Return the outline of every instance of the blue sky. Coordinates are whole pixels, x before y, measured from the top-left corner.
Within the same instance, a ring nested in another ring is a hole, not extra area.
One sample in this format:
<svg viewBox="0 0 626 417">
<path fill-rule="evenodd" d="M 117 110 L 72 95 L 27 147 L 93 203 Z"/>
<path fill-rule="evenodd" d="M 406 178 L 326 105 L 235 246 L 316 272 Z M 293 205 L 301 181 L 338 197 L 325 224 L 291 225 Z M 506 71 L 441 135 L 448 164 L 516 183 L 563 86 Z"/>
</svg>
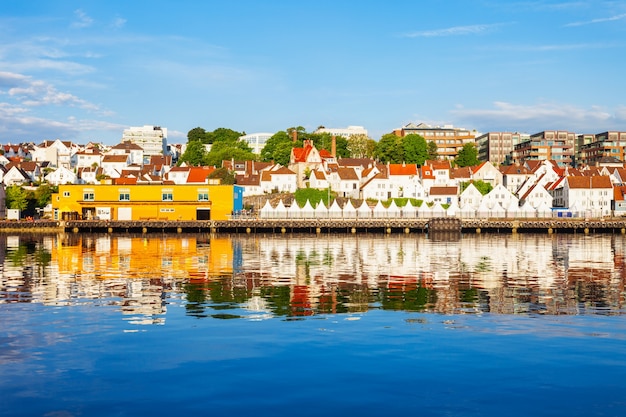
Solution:
<svg viewBox="0 0 626 417">
<path fill-rule="evenodd" d="M 411 122 L 453 125 L 482 132 L 503 130 L 535 133 L 544 130 L 566 130 L 582 133 L 598 133 L 608 130 L 626 130 L 626 1 L 484 1 L 462 0 L 430 1 L 286 1 L 71 1 L 30 0 L 22 2 L 4 2 L 0 11 L 0 143 L 62 138 L 84 144 L 92 140 L 112 144 L 119 143 L 123 129 L 133 126 L 157 125 L 169 128 L 169 143 L 185 142 L 187 132 L 198 125 L 210 131 L 222 126 L 244 132 L 274 132 L 301 125 L 311 132 L 321 125 L 328 127 L 365 126 L 373 139 Z"/>
</svg>

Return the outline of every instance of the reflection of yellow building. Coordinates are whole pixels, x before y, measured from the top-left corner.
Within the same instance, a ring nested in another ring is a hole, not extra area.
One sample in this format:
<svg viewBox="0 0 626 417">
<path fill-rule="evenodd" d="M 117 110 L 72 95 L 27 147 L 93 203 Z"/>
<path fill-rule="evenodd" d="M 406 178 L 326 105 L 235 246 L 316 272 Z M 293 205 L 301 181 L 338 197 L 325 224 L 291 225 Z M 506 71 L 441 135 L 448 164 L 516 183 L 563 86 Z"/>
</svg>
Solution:
<svg viewBox="0 0 626 417">
<path fill-rule="evenodd" d="M 55 219 L 72 219 L 133 220 L 224 220 L 234 211 L 243 209 L 243 188 L 231 185 L 135 185 L 85 184 L 83 185 L 60 185 L 58 194 L 53 194 L 52 205 Z"/>
<path fill-rule="evenodd" d="M 229 275 L 233 273 L 233 252 L 231 240 L 224 238 L 203 239 L 196 237 L 165 236 L 161 237 L 119 237 L 108 235 L 88 236 L 69 236 L 76 240 L 68 243 L 61 240 L 51 248 L 52 259 L 57 265 L 60 275 L 73 277 L 83 282 L 96 280 L 139 279 L 145 278 L 182 280 L 191 279 L 208 279 L 214 276 Z"/>
</svg>

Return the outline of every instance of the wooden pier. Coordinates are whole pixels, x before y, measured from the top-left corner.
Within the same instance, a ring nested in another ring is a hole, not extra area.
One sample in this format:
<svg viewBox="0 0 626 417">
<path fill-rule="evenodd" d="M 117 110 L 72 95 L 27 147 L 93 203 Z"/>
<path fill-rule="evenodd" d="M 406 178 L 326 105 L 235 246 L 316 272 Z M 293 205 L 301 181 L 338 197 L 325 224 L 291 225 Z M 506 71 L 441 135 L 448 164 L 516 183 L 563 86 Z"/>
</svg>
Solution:
<svg viewBox="0 0 626 417">
<path fill-rule="evenodd" d="M 410 218 L 326 219 L 313 218 L 309 219 L 269 219 L 243 218 L 219 221 L 178 221 L 156 220 L 116 221 L 96 220 L 48 221 L 0 221 L 0 233 L 15 232 L 19 233 L 38 232 L 109 233 L 247 233 L 315 233 L 383 233 L 387 234 L 398 233 L 481 233 L 485 232 L 512 233 L 615 233 L 626 234 L 626 218 L 580 219 L 539 218 L 525 219 L 506 219 Z"/>
<path fill-rule="evenodd" d="M 418 233 L 441 232 L 476 233 L 488 232 L 510 233 L 626 233 L 626 218 L 582 219 L 537 218 L 529 219 L 503 219 L 413 218 L 323 219 L 268 219 L 244 218 L 219 221 L 177 221 L 155 220 L 131 221 L 100 221 L 91 220 L 58 222 L 58 228 L 68 232 L 104 232 L 108 233 L 127 232 L 152 233 L 156 232 L 171 233 L 258 233 L 385 233 Z"/>
</svg>

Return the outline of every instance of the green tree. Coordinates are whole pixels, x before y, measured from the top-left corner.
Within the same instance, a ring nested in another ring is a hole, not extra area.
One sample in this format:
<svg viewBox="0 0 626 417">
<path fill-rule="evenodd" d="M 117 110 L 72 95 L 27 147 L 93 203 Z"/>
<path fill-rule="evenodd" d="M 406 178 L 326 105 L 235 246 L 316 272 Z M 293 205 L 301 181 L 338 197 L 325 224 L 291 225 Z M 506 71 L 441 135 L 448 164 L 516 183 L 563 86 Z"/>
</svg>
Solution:
<svg viewBox="0 0 626 417">
<path fill-rule="evenodd" d="M 231 185 L 235 183 L 235 176 L 234 171 L 231 171 L 225 168 L 219 168 L 209 174 L 208 179 L 220 179 L 222 185 Z"/>
<path fill-rule="evenodd" d="M 47 183 L 44 183 L 39 186 L 35 192 L 34 196 L 36 200 L 36 206 L 40 208 L 44 208 L 48 204 L 51 202 L 51 197 L 53 193 L 58 192 L 58 187 L 54 187 Z"/>
<path fill-rule="evenodd" d="M 433 141 L 428 141 L 427 146 L 428 161 L 429 160 L 437 160 L 439 155 L 438 154 L 438 148 L 437 144 Z"/>
<path fill-rule="evenodd" d="M 178 162 L 179 165 L 184 162 L 192 166 L 203 166 L 207 155 L 207 151 L 202 141 L 195 140 L 188 143 L 186 149 L 182 156 L 180 158 Z"/>
<path fill-rule="evenodd" d="M 473 184 L 478 190 L 481 194 L 481 195 L 485 195 L 492 191 L 493 187 L 491 184 L 482 180 L 473 180 L 471 181 L 461 182 L 460 185 L 460 193 L 461 193 L 471 184 Z"/>
<path fill-rule="evenodd" d="M 6 188 L 6 204 L 7 208 L 12 209 L 17 209 L 23 212 L 28 206 L 28 193 L 25 189 L 17 185 L 13 185 Z"/>
<path fill-rule="evenodd" d="M 325 149 L 330 152 L 332 151 L 332 135 L 329 133 L 324 133 L 320 134 L 305 134 L 304 136 L 310 140 L 312 140 L 314 144 L 318 150 Z M 348 150 L 348 140 L 341 136 L 335 136 L 336 156 L 338 158 L 346 158 L 350 156 L 350 152 Z"/>
<path fill-rule="evenodd" d="M 302 141 L 293 142 L 287 131 L 279 131 L 266 141 L 265 145 L 261 152 L 261 160 L 267 162 L 273 161 L 284 166 L 288 165 L 289 161 L 290 161 L 291 149 L 296 146 L 302 146 Z"/>
<path fill-rule="evenodd" d="M 466 143 L 458 153 L 458 154 L 454 161 L 457 166 L 461 167 L 474 166 L 480 164 L 480 162 L 477 157 L 478 154 L 477 149 L 474 143 Z"/>
<path fill-rule="evenodd" d="M 204 129 L 200 127 L 197 127 L 190 130 L 187 135 L 188 142 L 199 141 L 203 143 L 205 143 L 207 139 L 205 129 Z"/>
<path fill-rule="evenodd" d="M 371 139 L 366 135 L 359 134 L 361 135 L 351 135 L 347 140 L 347 149 L 351 158 L 365 158 L 372 155 L 368 153 L 368 144 Z"/>
<path fill-rule="evenodd" d="M 402 138 L 390 133 L 382 136 L 375 149 L 375 156 L 381 163 L 401 163 L 404 159 L 404 153 L 402 143 Z"/>
<path fill-rule="evenodd" d="M 213 131 L 206 133 L 207 143 L 212 144 L 219 142 L 236 143 L 243 134 L 228 128 L 218 128 Z"/>
<path fill-rule="evenodd" d="M 415 134 L 407 134 L 403 139 L 403 144 L 404 162 L 414 164 L 423 165 L 428 156 L 427 149 L 427 145 L 426 141 L 422 136 Z"/>
<path fill-rule="evenodd" d="M 235 146 L 218 146 L 214 144 L 214 148 L 208 153 L 204 159 L 204 165 L 213 166 L 221 166 L 224 160 L 255 160 L 257 156 L 253 154 L 251 150 L 245 150 Z"/>
</svg>

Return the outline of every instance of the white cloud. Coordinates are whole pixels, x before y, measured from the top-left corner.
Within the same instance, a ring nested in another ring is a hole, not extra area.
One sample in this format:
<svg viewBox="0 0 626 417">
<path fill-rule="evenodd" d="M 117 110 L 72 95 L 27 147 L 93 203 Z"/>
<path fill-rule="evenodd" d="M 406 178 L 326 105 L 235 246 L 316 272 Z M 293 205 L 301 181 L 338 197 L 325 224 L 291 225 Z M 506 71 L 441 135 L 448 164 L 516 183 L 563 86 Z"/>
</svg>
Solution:
<svg viewBox="0 0 626 417">
<path fill-rule="evenodd" d="M 86 14 L 85 12 L 80 9 L 78 9 L 73 12 L 76 18 L 76 20 L 70 25 L 74 28 L 85 28 L 91 26 L 93 23 L 93 19 Z"/>
<path fill-rule="evenodd" d="M 417 37 L 435 37 L 452 36 L 467 35 L 478 34 L 489 31 L 503 24 L 499 23 L 497 24 L 482 24 L 463 26 L 458 26 L 440 29 L 411 32 L 403 34 L 402 37 L 414 38 Z"/>
<path fill-rule="evenodd" d="M 621 14 L 608 17 L 604 18 L 599 18 L 586 21 L 574 22 L 565 25 L 565 27 L 574 27 L 593 24 L 602 23 L 626 19 L 626 13 L 622 14 Z"/>
<path fill-rule="evenodd" d="M 18 74 L 2 73 L 0 79 L 19 81 L 19 86 L 14 86 L 8 89 L 8 95 L 17 99 L 25 106 L 32 107 L 48 105 L 65 106 L 76 106 L 88 110 L 97 111 L 99 106 L 79 98 L 72 94 L 58 91 L 55 87 L 40 80 L 33 80 L 28 77 L 22 76 Z"/>
<path fill-rule="evenodd" d="M 482 131 L 525 131 L 529 133 L 536 131 L 559 129 L 573 131 L 580 133 L 592 133 L 620 128 L 626 120 L 626 107 L 620 106 L 612 112 L 599 106 L 592 106 L 588 108 L 583 108 L 568 104 L 552 103 L 545 102 L 534 105 L 526 105 L 503 102 L 494 102 L 492 109 L 471 109 L 460 106 L 451 112 L 454 117 Z"/>
<path fill-rule="evenodd" d="M 73 116 L 68 117 L 65 121 L 53 120 L 32 115 L 27 108 L 0 102 L 0 134 L 4 141 L 32 141 L 36 142 L 46 139 L 60 138 L 71 140 L 77 140 L 89 138 L 100 141 L 102 137 L 118 137 L 127 126 L 100 120 L 79 119 Z"/>
</svg>

